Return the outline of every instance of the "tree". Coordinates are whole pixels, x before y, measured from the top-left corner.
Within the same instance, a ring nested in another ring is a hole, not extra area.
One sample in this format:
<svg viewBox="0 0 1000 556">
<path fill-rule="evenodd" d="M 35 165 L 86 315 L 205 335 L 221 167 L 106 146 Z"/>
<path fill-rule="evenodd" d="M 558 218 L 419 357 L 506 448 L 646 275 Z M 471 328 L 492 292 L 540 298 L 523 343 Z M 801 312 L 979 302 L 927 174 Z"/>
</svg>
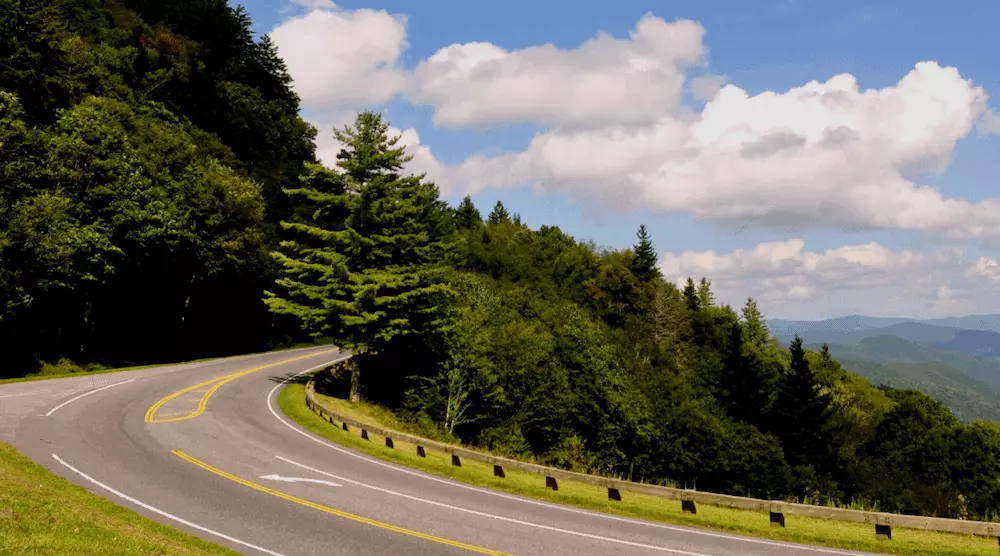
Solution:
<svg viewBox="0 0 1000 556">
<path fill-rule="evenodd" d="M 790 357 L 789 372 L 781 378 L 773 412 L 774 418 L 772 425 L 783 444 L 789 464 L 822 466 L 830 449 L 824 430 L 827 409 L 830 404 L 829 395 L 822 390 L 806 358 L 802 340 L 797 334 L 789 346 Z"/>
<path fill-rule="evenodd" d="M 752 297 L 748 297 L 744 306 L 741 312 L 743 321 L 744 337 L 745 342 L 758 347 L 762 347 L 767 343 L 770 338 L 770 333 L 765 320 L 757 305 L 756 301 Z"/>
<path fill-rule="evenodd" d="M 504 206 L 501 201 L 498 200 L 495 205 L 488 218 L 489 224 L 496 225 L 505 222 L 510 222 L 511 218 L 509 213 Z"/>
<path fill-rule="evenodd" d="M 701 297 L 694 281 L 690 276 L 686 281 L 685 285 L 682 291 L 684 297 L 689 311 L 693 312 L 697 312 L 703 307 Z"/>
<path fill-rule="evenodd" d="M 455 225 L 458 230 L 466 230 L 474 228 L 482 224 L 482 218 L 481 214 L 474 204 L 470 196 L 466 195 L 455 211 Z"/>
<path fill-rule="evenodd" d="M 440 266 L 446 246 L 435 224 L 441 218 L 437 187 L 418 176 L 401 177 L 399 172 L 410 158 L 404 155 L 404 147 L 397 147 L 399 137 L 388 138 L 389 124 L 374 112 L 361 112 L 353 125 L 334 132 L 344 147 L 337 156 L 345 189 L 339 191 L 336 180 L 324 175 L 323 183 L 335 188 L 329 193 L 312 188 L 299 194 L 328 212 L 341 210 L 346 201 L 349 214 L 340 231 L 338 222 L 286 223 L 283 228 L 311 235 L 316 247 L 289 246 L 292 252 L 278 255 L 286 270 L 280 284 L 287 294 L 268 293 L 268 304 L 276 312 L 295 315 L 315 334 L 330 333 L 337 344 L 352 351 L 357 364 L 352 373 L 351 399 L 360 397 L 361 371 L 367 358 L 376 357 L 398 336 L 430 333 L 446 325 L 447 301 L 452 289 L 444 282 Z"/>
<path fill-rule="evenodd" d="M 634 248 L 634 256 L 632 264 L 632 271 L 634 275 L 642 281 L 647 281 L 662 276 L 658 267 L 657 268 L 658 258 L 656 252 L 644 223 L 639 228 L 637 235 L 639 241 Z"/>
<path fill-rule="evenodd" d="M 702 308 L 705 308 L 714 306 L 715 300 L 714 294 L 711 289 L 711 281 L 704 277 L 703 277 L 698 285 L 697 294 Z"/>
</svg>

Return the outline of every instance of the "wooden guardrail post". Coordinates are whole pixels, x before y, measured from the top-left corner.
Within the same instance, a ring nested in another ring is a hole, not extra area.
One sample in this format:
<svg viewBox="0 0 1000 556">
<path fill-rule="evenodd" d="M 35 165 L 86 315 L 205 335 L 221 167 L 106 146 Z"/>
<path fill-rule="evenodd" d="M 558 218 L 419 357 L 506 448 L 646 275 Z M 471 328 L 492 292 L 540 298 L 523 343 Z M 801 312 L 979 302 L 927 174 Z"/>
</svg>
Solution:
<svg viewBox="0 0 1000 556">
<path fill-rule="evenodd" d="M 385 440 L 385 445 L 387 448 L 394 449 L 394 443 L 392 438 L 386 435 Z"/>
<path fill-rule="evenodd" d="M 785 517 L 783 513 L 777 512 L 773 510 L 769 512 L 770 522 L 771 527 L 778 527 L 785 528 Z"/>
<path fill-rule="evenodd" d="M 545 479 L 546 487 L 551 489 L 558 492 L 558 484 L 555 478 L 550 476 L 546 476 Z"/>
<path fill-rule="evenodd" d="M 453 466 L 460 467 L 462 466 L 461 460 L 459 456 L 455 454 L 452 454 L 451 458 L 452 464 Z"/>
<path fill-rule="evenodd" d="M 416 445 L 416 451 L 418 456 L 424 458 L 426 458 L 426 453 L 424 447 L 420 445 Z"/>
<path fill-rule="evenodd" d="M 367 432 L 366 429 L 362 428 L 361 433 L 361 438 L 365 440 L 370 440 Z"/>
<path fill-rule="evenodd" d="M 342 426 L 342 430 L 347 431 L 349 431 L 349 427 L 347 423 L 343 421 Z"/>
<path fill-rule="evenodd" d="M 608 500 L 621 501 L 622 499 L 620 492 L 617 488 L 608 487 L 607 492 L 608 490 Z"/>
<path fill-rule="evenodd" d="M 697 513 L 697 509 L 696 505 L 694 501 L 689 499 L 682 499 L 682 512 L 688 513 L 695 514 Z"/>
<path fill-rule="evenodd" d="M 494 476 L 497 477 L 501 478 L 505 478 L 505 474 L 504 470 L 502 466 L 497 464 L 494 464 Z"/>
<path fill-rule="evenodd" d="M 882 539 L 887 540 L 891 540 L 892 536 L 891 525 L 875 524 L 875 529 L 876 537 Z"/>
</svg>

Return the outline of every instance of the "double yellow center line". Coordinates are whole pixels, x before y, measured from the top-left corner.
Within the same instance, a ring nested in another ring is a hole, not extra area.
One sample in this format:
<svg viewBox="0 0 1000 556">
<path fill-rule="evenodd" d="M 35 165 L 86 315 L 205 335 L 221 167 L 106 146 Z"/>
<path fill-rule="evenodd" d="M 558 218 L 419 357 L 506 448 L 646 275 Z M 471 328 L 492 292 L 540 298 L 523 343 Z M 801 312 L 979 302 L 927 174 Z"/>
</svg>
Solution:
<svg viewBox="0 0 1000 556">
<path fill-rule="evenodd" d="M 204 412 L 211 397 L 224 385 L 249 374 L 265 369 L 337 351 L 335 348 L 320 352 L 312 353 L 241 371 L 202 382 L 175 392 L 154 403 L 147 411 L 144 419 L 146 423 L 167 423 L 188 420 L 198 417 Z M 156 414 L 167 403 L 183 395 L 210 386 L 211 386 L 201 397 L 196 409 L 184 415 L 169 418 L 157 419 Z"/>
</svg>

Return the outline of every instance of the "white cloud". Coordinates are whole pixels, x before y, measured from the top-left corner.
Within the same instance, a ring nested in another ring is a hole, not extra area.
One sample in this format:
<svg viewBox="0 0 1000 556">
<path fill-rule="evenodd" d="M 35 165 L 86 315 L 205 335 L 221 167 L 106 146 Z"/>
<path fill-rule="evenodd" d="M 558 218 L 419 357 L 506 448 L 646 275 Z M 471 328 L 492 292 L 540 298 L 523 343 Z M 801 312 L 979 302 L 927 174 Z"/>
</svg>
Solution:
<svg viewBox="0 0 1000 556">
<path fill-rule="evenodd" d="M 982 265 L 982 258 L 966 271 L 966 252 L 957 248 L 944 248 L 924 251 L 906 250 L 894 251 L 876 243 L 845 246 L 824 251 L 807 251 L 803 239 L 793 239 L 782 242 L 762 243 L 751 249 L 738 249 L 728 253 L 686 251 L 664 254 L 660 265 L 666 278 L 680 285 L 689 276 L 698 279 L 703 276 L 711 280 L 718 299 L 739 308 L 748 296 L 754 297 L 768 312 L 768 318 L 823 318 L 848 314 L 861 314 L 877 316 L 931 317 L 966 313 L 973 310 L 1000 311 L 1000 301 L 989 286 L 971 269 Z M 992 259 L 992 280 L 1000 282 L 1000 265 Z"/>
<path fill-rule="evenodd" d="M 304 15 L 286 20 L 274 29 L 271 36 L 294 79 L 294 89 L 300 95 L 304 108 L 314 110 L 357 108 L 385 102 L 395 97 L 405 85 L 406 74 L 399 64 L 399 59 L 406 46 L 406 22 L 403 17 L 392 15 L 385 11 L 362 9 L 351 11 L 339 9 L 333 3 L 320 0 L 300 0 L 299 3 L 314 9 Z"/>
<path fill-rule="evenodd" d="M 1000 201 L 976 203 L 944 198 L 936 189 L 914 183 L 914 176 L 946 169 L 957 141 L 969 133 L 986 110 L 987 94 L 950 67 L 922 61 L 894 86 L 876 90 L 861 90 L 853 76 L 843 73 L 823 82 L 814 81 L 782 93 L 769 91 L 753 96 L 732 84 L 722 87 L 700 114 L 684 117 L 667 114 L 642 127 L 614 126 L 583 130 L 554 129 L 536 136 L 525 151 L 494 157 L 476 156 L 442 174 L 442 181 L 452 180 L 471 190 L 532 184 L 545 190 L 567 191 L 582 199 L 603 203 L 613 196 L 621 208 L 642 208 L 663 213 L 688 212 L 703 220 L 742 221 L 784 230 L 826 227 L 844 230 L 875 229 L 934 230 L 952 238 L 1000 237 Z"/>
<path fill-rule="evenodd" d="M 1000 283 L 1000 262 L 996 258 L 983 256 L 977 259 L 975 263 L 967 269 L 967 276 L 986 278 L 991 281 Z"/>
<path fill-rule="evenodd" d="M 988 110 L 977 124 L 977 129 L 981 135 L 1000 133 L 1000 115 L 991 110 Z"/>
<path fill-rule="evenodd" d="M 703 75 L 695 78 L 691 80 L 691 87 L 692 93 L 697 100 L 705 101 L 709 101 L 713 99 L 725 84 L 727 80 L 726 76 L 718 75 Z"/>
<path fill-rule="evenodd" d="M 628 39 L 617 39 L 606 34 L 601 34 L 571 50 L 560 49 L 550 44 L 509 51 L 489 43 L 454 44 L 440 50 L 416 67 L 408 96 L 416 103 L 434 105 L 434 123 L 446 126 L 495 125 L 526 122 L 560 126 L 601 126 L 621 124 L 646 124 L 679 108 L 687 67 L 700 61 L 704 54 L 702 25 L 683 19 L 670 23 L 649 14 L 640 20 Z"/>
<path fill-rule="evenodd" d="M 454 44 L 441 49 L 408 73 L 399 62 L 406 45 L 406 20 L 383 11 L 340 9 L 327 0 L 295 0 L 312 11 L 281 23 L 272 35 L 288 65 L 305 108 L 323 119 L 404 96 L 433 107 L 436 124 L 454 126 L 490 126 L 524 122 L 550 127 L 536 135 L 524 151 L 495 156 L 476 155 L 455 166 L 442 164 L 412 130 L 408 149 L 417 157 L 411 164 L 447 190 L 469 191 L 530 185 L 544 191 L 561 191 L 605 209 L 642 209 L 662 213 L 684 212 L 703 220 L 746 223 L 794 233 L 815 227 L 844 230 L 893 229 L 930 231 L 950 239 L 984 238 L 1000 242 L 1000 199 L 977 202 L 944 198 L 935 188 L 919 185 L 920 175 L 946 170 L 957 141 L 977 128 L 981 133 L 1000 132 L 1000 117 L 988 109 L 986 91 L 963 78 L 957 69 L 921 61 L 894 86 L 862 90 L 854 77 L 846 73 L 790 89 L 752 94 L 712 74 L 685 82 L 686 69 L 705 60 L 704 29 L 696 22 L 644 16 L 626 39 L 602 34 L 569 50 L 549 44 L 511 50 L 487 43 Z M 320 153 L 325 162 L 337 151 L 327 128 L 321 126 Z M 706 105 L 699 113 L 683 106 L 681 101 L 685 88 Z"/>
</svg>

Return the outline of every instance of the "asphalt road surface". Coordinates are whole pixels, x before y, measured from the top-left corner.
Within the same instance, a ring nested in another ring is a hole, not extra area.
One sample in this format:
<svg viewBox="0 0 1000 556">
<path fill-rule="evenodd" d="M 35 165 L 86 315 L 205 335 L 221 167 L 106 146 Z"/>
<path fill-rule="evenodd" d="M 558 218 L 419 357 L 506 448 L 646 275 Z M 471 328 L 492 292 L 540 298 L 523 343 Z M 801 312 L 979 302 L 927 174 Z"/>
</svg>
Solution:
<svg viewBox="0 0 1000 556">
<path fill-rule="evenodd" d="M 0 386 L 0 438 L 52 471 L 93 492 L 161 522 L 247 554 L 296 555 L 373 555 L 510 554 L 546 556 L 597 554 L 674 555 L 692 556 L 751 555 L 814 556 L 858 553 L 768 541 L 618 517 L 525 499 L 453 482 L 374 459 L 319 438 L 299 428 L 280 412 L 274 399 L 284 379 L 344 357 L 334 348 L 312 348 L 143 370 Z"/>
</svg>

